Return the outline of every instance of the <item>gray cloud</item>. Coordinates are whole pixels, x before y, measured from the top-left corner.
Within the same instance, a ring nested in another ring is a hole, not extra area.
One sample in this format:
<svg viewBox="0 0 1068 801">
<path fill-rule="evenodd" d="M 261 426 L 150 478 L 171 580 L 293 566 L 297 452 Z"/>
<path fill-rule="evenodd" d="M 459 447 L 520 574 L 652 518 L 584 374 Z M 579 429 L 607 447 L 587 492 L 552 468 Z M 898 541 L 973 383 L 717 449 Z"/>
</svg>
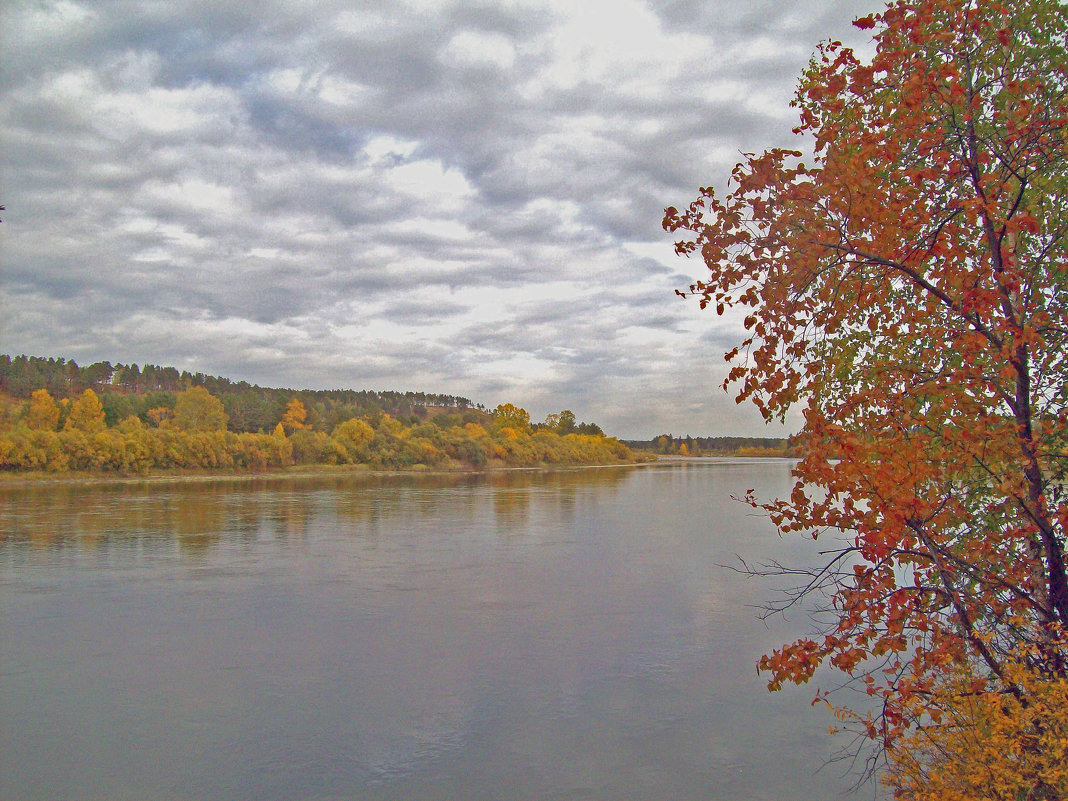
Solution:
<svg viewBox="0 0 1068 801">
<path fill-rule="evenodd" d="M 676 260 L 659 224 L 664 206 L 688 202 L 701 184 L 722 184 L 739 153 L 789 141 L 793 84 L 819 39 L 864 40 L 848 23 L 871 7 L 860 0 L 737 3 L 689 0 L 577 4 L 555 0 L 520 2 L 317 2 L 15 0 L 0 9 L 2 60 L 0 199 L 8 207 L 0 232 L 0 351 L 164 364 L 279 386 L 390 388 L 451 392 L 493 405 L 506 400 L 528 407 L 535 418 L 566 407 L 618 434 L 763 432 L 758 415 L 721 393 L 722 352 L 743 336 L 736 322 L 698 311 L 672 293 L 701 275 L 701 264 Z"/>
</svg>

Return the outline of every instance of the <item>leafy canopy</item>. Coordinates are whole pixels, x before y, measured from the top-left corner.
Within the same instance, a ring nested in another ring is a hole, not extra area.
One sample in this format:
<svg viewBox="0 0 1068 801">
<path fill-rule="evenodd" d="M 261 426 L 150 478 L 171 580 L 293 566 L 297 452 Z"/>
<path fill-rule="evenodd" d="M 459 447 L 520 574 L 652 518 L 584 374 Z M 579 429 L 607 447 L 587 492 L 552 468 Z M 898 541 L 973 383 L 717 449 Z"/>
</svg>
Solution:
<svg viewBox="0 0 1068 801">
<path fill-rule="evenodd" d="M 105 415 L 103 407 L 97 395 L 91 389 L 87 389 L 70 404 L 69 414 L 63 427 L 67 430 L 74 430 L 86 433 L 97 433 L 105 429 Z M 39 396 L 38 403 L 44 400 Z"/>
<path fill-rule="evenodd" d="M 799 593 L 823 593 L 834 619 L 820 635 L 801 639 L 760 660 L 772 686 L 806 681 L 826 662 L 864 683 L 880 712 L 862 718 L 863 732 L 887 746 L 922 722 L 926 698 L 966 672 L 978 692 L 1006 693 L 1026 707 L 1036 676 L 1059 682 L 1067 668 L 1068 585 L 1064 557 L 1068 502 L 1065 493 L 1068 429 L 1068 136 L 1068 11 L 1058 0 L 901 0 L 855 24 L 872 30 L 877 51 L 869 64 L 835 41 L 822 45 L 798 85 L 799 127 L 814 156 L 807 164 L 798 150 L 777 149 L 747 157 L 733 172 L 729 193 L 722 197 L 708 187 L 687 208 L 666 210 L 664 227 L 682 235 L 676 252 L 701 256 L 709 274 L 688 289 L 704 307 L 745 309 L 747 337 L 726 356 L 732 366 L 726 382 L 773 420 L 798 407 L 804 417 L 796 484 L 790 498 L 770 502 L 751 498 L 784 531 L 836 539 L 826 564 L 813 571 Z M 1030 683 L 1020 681 L 1008 666 L 1023 663 Z"/>
<path fill-rule="evenodd" d="M 227 423 L 227 416 L 220 400 L 212 395 L 203 387 L 193 387 L 178 395 L 175 402 L 173 420 L 175 426 L 182 431 L 224 431 Z"/>
<path fill-rule="evenodd" d="M 32 430 L 52 431 L 56 430 L 60 417 L 60 409 L 46 389 L 39 389 L 32 393 L 25 420 L 27 426 Z"/>
</svg>

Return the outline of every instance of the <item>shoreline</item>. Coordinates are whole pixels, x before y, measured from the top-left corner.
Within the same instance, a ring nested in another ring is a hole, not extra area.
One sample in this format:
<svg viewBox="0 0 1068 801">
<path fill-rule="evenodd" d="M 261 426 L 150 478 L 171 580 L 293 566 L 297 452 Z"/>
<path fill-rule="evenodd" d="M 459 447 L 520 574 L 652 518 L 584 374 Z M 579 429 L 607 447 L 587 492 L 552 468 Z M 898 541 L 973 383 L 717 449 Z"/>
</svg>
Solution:
<svg viewBox="0 0 1068 801">
<path fill-rule="evenodd" d="M 356 476 L 363 477 L 410 476 L 475 475 L 504 472 L 574 470 L 648 466 L 658 460 L 600 464 L 553 464 L 530 466 L 496 466 L 480 468 L 431 469 L 423 470 L 376 470 L 363 465 L 306 465 L 255 471 L 217 470 L 184 471 L 180 470 L 154 471 L 143 474 L 71 473 L 56 474 L 40 471 L 17 473 L 0 473 L 0 489 L 66 485 L 102 485 L 196 483 L 215 481 L 243 482 L 248 481 L 274 481 L 331 476 Z"/>
<path fill-rule="evenodd" d="M 49 473 L 44 471 L 0 473 L 0 489 L 67 485 L 84 486 L 139 484 L 203 483 L 213 481 L 243 482 L 254 481 L 274 481 L 335 476 L 368 477 L 471 475 L 512 472 L 541 472 L 631 467 L 642 467 L 667 462 L 705 462 L 715 460 L 743 460 L 776 459 L 797 460 L 792 456 L 766 455 L 737 455 L 683 456 L 668 454 L 638 461 L 600 464 L 547 464 L 531 466 L 494 466 L 479 468 L 430 469 L 422 470 L 395 470 L 373 469 L 365 465 L 304 465 L 253 471 L 221 470 L 159 470 L 141 474 L 82 473 Z"/>
</svg>

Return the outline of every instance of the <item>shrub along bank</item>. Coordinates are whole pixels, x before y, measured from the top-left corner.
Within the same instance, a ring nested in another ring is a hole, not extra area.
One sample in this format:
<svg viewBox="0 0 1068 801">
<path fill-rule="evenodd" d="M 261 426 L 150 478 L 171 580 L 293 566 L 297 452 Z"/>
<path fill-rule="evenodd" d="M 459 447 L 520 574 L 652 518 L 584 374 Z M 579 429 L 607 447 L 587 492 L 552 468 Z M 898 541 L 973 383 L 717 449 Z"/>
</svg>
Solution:
<svg viewBox="0 0 1068 801">
<path fill-rule="evenodd" d="M 0 399 L 0 471 L 13 471 L 142 473 L 161 469 L 258 470 L 296 465 L 365 465 L 374 469 L 473 469 L 520 466 L 617 464 L 637 461 L 639 457 L 617 439 L 604 436 L 595 425 L 577 424 L 570 411 L 550 416 L 545 423 L 532 425 L 525 410 L 506 404 L 489 413 L 475 410 L 403 420 L 381 412 L 341 420 L 328 431 L 311 427 L 301 400 L 293 398 L 272 431 L 252 433 L 227 430 L 228 416 L 221 401 L 201 386 L 176 394 L 173 405 L 156 407 L 108 425 L 103 404 L 91 388 L 72 399 L 56 401 L 45 388 L 34 391 L 25 402 L 9 396 Z"/>
</svg>

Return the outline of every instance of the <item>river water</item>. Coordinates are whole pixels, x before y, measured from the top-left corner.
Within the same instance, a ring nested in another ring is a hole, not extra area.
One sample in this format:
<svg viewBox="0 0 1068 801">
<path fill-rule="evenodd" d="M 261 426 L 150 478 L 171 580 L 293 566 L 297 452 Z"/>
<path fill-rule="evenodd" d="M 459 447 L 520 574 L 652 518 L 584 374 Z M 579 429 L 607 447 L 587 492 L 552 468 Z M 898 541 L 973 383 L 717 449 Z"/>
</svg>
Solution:
<svg viewBox="0 0 1068 801">
<path fill-rule="evenodd" d="M 789 493 L 789 462 L 770 460 L 683 460 L 636 467 L 433 476 L 346 476 L 0 488 L 0 799 L 220 800 L 265 799 L 643 799 L 835 799 L 853 779 L 833 765 L 816 772 L 841 744 L 826 734 L 830 716 L 810 706 L 815 686 L 769 694 L 754 665 L 762 653 L 809 628 L 804 616 L 764 626 L 752 605 L 768 600 L 773 587 L 720 566 L 747 560 L 814 561 L 813 543 L 780 539 L 768 523 L 732 497 L 753 488 L 765 498 Z"/>
</svg>

